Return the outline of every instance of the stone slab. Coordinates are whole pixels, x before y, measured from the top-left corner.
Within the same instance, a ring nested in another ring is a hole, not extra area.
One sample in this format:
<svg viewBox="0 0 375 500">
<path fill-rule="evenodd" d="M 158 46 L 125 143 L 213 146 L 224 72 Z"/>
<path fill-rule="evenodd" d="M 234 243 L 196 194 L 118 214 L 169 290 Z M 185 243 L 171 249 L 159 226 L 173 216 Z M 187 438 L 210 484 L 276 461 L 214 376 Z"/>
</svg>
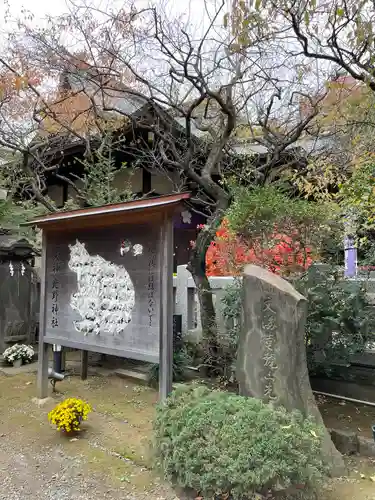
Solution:
<svg viewBox="0 0 375 500">
<path fill-rule="evenodd" d="M 375 457 L 375 443 L 373 440 L 366 438 L 362 437 L 358 437 L 359 453 L 360 455 L 368 457 Z"/>
<path fill-rule="evenodd" d="M 359 450 L 358 435 L 354 432 L 346 431 L 336 429 L 332 429 L 330 432 L 332 441 L 337 449 L 341 453 L 347 455 L 356 455 Z"/>
<path fill-rule="evenodd" d="M 6 366 L 1 366 L 0 369 L 0 373 L 2 373 L 5 375 L 11 375 L 9 376 L 28 373 L 36 373 L 37 371 L 38 365 L 37 361 L 32 363 L 26 364 L 21 366 L 21 367 L 16 368 L 8 365 Z"/>
<path fill-rule="evenodd" d="M 52 401 L 52 398 L 48 397 L 46 398 L 41 399 L 37 398 L 33 398 L 32 401 L 35 404 L 39 407 L 41 407 L 47 404 L 51 401 Z"/>
<path fill-rule="evenodd" d="M 129 379 L 138 383 L 141 383 L 146 384 L 148 381 L 148 376 L 146 373 L 142 373 L 135 370 L 123 369 L 115 369 L 114 374 L 120 378 Z"/>
</svg>

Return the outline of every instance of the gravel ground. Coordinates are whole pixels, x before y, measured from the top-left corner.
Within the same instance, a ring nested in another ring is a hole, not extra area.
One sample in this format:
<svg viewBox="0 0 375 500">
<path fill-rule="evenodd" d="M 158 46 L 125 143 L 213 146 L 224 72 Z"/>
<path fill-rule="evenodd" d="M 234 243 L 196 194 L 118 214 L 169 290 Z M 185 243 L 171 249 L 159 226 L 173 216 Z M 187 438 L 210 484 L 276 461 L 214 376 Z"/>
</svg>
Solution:
<svg viewBox="0 0 375 500">
<path fill-rule="evenodd" d="M 39 406 L 32 401 L 35 391 L 35 374 L 18 374 L 14 376 L 0 377 L 0 500 L 103 500 L 107 499 L 140 500 L 176 500 L 176 494 L 140 462 L 147 447 L 142 446 L 142 439 L 147 437 L 153 412 L 152 402 L 156 396 L 147 389 L 139 389 L 131 385 L 124 387 L 124 383 L 119 381 L 94 379 L 85 384 L 75 377 L 64 383 L 63 394 L 58 395 L 43 406 Z M 86 429 L 76 438 L 66 438 L 48 425 L 47 413 L 61 399 L 72 396 L 84 398 L 92 404 L 94 409 Z M 124 398 L 117 405 L 115 395 Z M 127 420 L 123 420 L 122 414 L 127 414 Z"/>
<path fill-rule="evenodd" d="M 60 449 L 41 448 L 36 454 L 35 449 L 24 449 L 21 454 L 15 450 L 12 441 L 3 438 L 1 444 L 1 459 L 0 496 L 2 500 L 43 499 L 54 500 L 79 500 L 121 498 L 131 498 L 118 491 L 107 489 L 94 477 L 88 477 L 82 473 L 79 459 L 68 456 Z"/>
<path fill-rule="evenodd" d="M 180 500 L 184 499 L 167 485 L 150 469 L 149 442 L 152 432 L 152 422 L 157 394 L 151 390 L 116 378 L 90 377 L 85 383 L 72 376 L 59 385 L 60 392 L 42 406 L 33 403 L 35 392 L 35 373 L 7 372 L 7 376 L 2 375 L 0 369 L 0 500 Z M 329 482 L 319 496 L 319 500 L 375 500 L 375 463 L 371 460 L 352 458 L 347 462 L 352 476 Z M 67 438 L 48 425 L 47 414 L 57 402 L 67 397 L 79 397 L 89 402 L 94 407 L 85 428 L 76 438 Z"/>
<path fill-rule="evenodd" d="M 32 445 L 21 446 L 22 439 L 15 439 L 14 434 L 10 436 L 2 434 L 0 445 L 0 500 L 21 500 L 25 499 L 36 500 L 79 500 L 114 499 L 145 500 L 150 497 L 150 492 L 130 494 L 124 491 L 125 487 L 111 484 L 105 474 L 87 470 L 87 462 L 86 457 L 69 456 L 62 446 L 39 446 L 37 441 Z M 155 492 L 156 496 L 150 498 L 168 498 Z M 18 451 L 22 447 L 22 452 Z"/>
</svg>

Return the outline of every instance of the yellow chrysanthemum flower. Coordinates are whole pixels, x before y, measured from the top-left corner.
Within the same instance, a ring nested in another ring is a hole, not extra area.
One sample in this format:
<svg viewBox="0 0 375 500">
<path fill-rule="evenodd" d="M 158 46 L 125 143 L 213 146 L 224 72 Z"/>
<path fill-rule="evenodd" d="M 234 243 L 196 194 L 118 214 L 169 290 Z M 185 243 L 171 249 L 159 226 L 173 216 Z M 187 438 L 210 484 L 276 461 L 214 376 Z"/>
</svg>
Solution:
<svg viewBox="0 0 375 500">
<path fill-rule="evenodd" d="M 92 410 L 91 406 L 87 403 L 80 399 L 74 398 L 69 398 L 59 403 L 48 415 L 48 418 L 51 423 L 57 427 L 57 430 L 62 430 L 66 432 L 79 431 L 81 421 L 87 420 L 89 414 Z"/>
</svg>

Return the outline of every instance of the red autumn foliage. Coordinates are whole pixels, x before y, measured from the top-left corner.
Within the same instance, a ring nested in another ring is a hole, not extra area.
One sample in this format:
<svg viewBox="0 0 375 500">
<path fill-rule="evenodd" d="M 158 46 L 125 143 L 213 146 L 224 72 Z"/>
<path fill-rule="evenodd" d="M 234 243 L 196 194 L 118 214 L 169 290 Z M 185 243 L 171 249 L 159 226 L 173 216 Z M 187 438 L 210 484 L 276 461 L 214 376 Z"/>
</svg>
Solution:
<svg viewBox="0 0 375 500">
<path fill-rule="evenodd" d="M 289 235 L 281 234 L 276 231 L 268 240 L 268 245 L 263 244 L 259 239 L 249 244 L 229 231 L 227 221 L 224 220 L 221 226 L 216 233 L 216 239 L 211 243 L 206 255 L 206 271 L 208 276 L 218 276 L 239 275 L 242 271 L 245 264 L 253 264 L 265 267 L 272 272 L 283 275 L 287 275 L 293 273 L 301 272 L 309 267 L 313 260 L 313 256 L 311 248 L 307 247 L 305 248 L 298 239 L 298 231 L 292 232 L 295 234 Z M 198 228 L 202 229 L 202 225 Z"/>
</svg>

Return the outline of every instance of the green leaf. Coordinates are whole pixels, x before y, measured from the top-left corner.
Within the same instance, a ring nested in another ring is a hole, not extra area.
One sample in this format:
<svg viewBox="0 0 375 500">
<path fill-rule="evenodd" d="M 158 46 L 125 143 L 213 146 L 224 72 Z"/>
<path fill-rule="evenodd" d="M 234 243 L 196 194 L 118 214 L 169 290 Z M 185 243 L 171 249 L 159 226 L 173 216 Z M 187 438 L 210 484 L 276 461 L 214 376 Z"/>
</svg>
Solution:
<svg viewBox="0 0 375 500">
<path fill-rule="evenodd" d="M 304 18 L 306 26 L 308 26 L 310 22 L 310 18 L 309 13 L 308 11 L 305 11 L 304 16 Z"/>
<path fill-rule="evenodd" d="M 339 6 L 336 10 L 336 15 L 339 17 L 343 17 L 344 15 L 344 9 L 340 7 Z"/>
</svg>

